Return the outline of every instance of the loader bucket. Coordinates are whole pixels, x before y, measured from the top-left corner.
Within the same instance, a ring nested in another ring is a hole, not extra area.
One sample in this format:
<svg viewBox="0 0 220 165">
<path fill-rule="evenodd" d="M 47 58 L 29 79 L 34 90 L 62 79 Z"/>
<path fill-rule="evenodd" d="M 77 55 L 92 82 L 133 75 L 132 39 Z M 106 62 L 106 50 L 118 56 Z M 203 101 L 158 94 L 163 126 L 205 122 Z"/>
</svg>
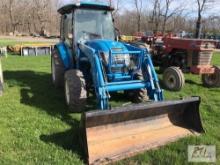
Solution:
<svg viewBox="0 0 220 165">
<path fill-rule="evenodd" d="M 84 140 L 83 141 L 85 152 L 86 150 L 88 164 L 107 164 L 136 154 L 140 152 L 161 146 L 185 136 L 190 135 L 197 134 L 204 132 L 200 118 L 199 110 L 200 98 L 198 97 L 194 97 L 176 101 L 167 101 L 124 107 L 114 109 L 105 111 L 97 111 L 87 112 L 82 115 L 81 124 L 82 131 Z"/>
</svg>

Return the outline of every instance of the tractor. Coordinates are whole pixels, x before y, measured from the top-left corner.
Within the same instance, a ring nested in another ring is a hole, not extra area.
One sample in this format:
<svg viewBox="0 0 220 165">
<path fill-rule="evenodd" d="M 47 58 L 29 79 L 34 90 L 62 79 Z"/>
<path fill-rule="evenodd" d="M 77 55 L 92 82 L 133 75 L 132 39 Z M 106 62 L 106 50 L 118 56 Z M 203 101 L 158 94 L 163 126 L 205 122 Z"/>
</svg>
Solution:
<svg viewBox="0 0 220 165">
<path fill-rule="evenodd" d="M 51 72 L 53 84 L 57 87 L 64 89 L 66 103 L 70 112 L 81 113 L 81 117 L 79 135 L 79 139 L 85 152 L 87 164 L 100 164 L 112 162 L 122 159 L 146 150 L 160 146 L 186 136 L 204 132 L 202 126 L 199 113 L 200 97 L 193 97 L 172 101 L 164 101 L 163 91 L 160 87 L 157 75 L 154 68 L 150 55 L 148 51 L 117 40 L 112 13 L 113 9 L 108 4 L 97 2 L 87 2 L 77 1 L 77 2 L 64 5 L 58 11 L 61 16 L 60 42 L 55 45 L 51 58 Z M 130 98 L 133 103 L 119 107 L 112 107 L 110 100 L 114 95 L 114 93 L 124 94 L 127 98 Z M 88 111 L 89 98 L 96 97 L 97 108 Z"/>
<path fill-rule="evenodd" d="M 160 67 L 160 71 L 163 72 L 163 81 L 164 87 L 168 89 L 173 91 L 177 91 L 181 90 L 185 83 L 185 79 L 183 73 L 189 73 L 202 75 L 201 78 L 202 82 L 205 87 L 220 87 L 220 67 L 214 66 L 211 65 L 211 62 L 214 50 L 215 44 L 214 46 L 214 41 L 210 40 L 198 39 L 193 39 L 173 37 L 164 37 L 163 40 L 155 42 L 152 48 L 152 58 L 155 65 Z"/>
</svg>

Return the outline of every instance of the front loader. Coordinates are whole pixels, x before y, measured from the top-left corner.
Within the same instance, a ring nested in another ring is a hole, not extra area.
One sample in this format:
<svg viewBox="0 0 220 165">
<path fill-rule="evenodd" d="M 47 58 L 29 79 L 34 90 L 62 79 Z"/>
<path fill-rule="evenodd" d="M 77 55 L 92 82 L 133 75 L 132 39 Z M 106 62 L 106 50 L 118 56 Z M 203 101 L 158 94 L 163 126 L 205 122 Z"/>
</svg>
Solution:
<svg viewBox="0 0 220 165">
<path fill-rule="evenodd" d="M 56 87 L 64 87 L 66 102 L 71 112 L 81 112 L 82 114 L 79 134 L 85 152 L 87 156 L 86 160 L 88 164 L 99 164 L 113 162 L 130 156 L 149 149 L 157 147 L 176 140 L 187 135 L 198 134 L 203 132 L 199 111 L 200 97 L 194 97 L 173 101 L 164 101 L 163 95 L 163 91 L 160 87 L 157 75 L 155 71 L 149 54 L 146 50 L 124 43 L 117 41 L 111 13 L 113 9 L 106 4 L 89 2 L 78 2 L 63 6 L 58 11 L 61 15 L 61 41 L 55 47 L 53 51 L 51 60 L 52 78 L 53 82 Z M 123 94 L 133 102 L 139 104 L 132 104 L 116 108 L 111 107 L 110 100 L 114 93 L 119 92 Z M 88 97 L 92 94 L 96 96 L 97 108 L 92 111 L 86 111 Z"/>
</svg>

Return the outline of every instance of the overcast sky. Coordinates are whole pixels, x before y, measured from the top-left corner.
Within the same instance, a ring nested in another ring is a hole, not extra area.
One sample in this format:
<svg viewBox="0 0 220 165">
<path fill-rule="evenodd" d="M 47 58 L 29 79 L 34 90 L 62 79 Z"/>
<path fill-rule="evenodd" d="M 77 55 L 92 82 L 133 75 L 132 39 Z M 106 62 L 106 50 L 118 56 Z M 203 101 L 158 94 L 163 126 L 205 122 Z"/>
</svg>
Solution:
<svg viewBox="0 0 220 165">
<path fill-rule="evenodd" d="M 171 10 L 176 8 L 180 6 L 182 8 L 184 8 L 184 13 L 188 15 L 186 16 L 190 16 L 192 17 L 196 16 L 197 6 L 196 0 L 176 0 L 172 3 L 171 8 Z M 204 16 L 208 16 L 212 15 L 216 16 L 220 16 L 220 0 L 214 0 L 216 1 L 215 4 L 210 5 L 206 12 L 204 12 Z M 126 10 L 134 10 L 134 7 L 133 0 L 119 0 L 120 2 L 120 11 L 122 12 Z M 152 8 L 152 1 L 154 0 L 142 0 L 143 2 L 143 10 L 151 10 Z M 59 1 L 58 5 L 59 7 L 65 4 L 72 3 L 80 0 L 60 0 Z M 82 0 L 80 1 L 96 1 L 94 0 Z M 104 2 L 108 2 L 108 0 L 98 0 Z M 163 2 L 165 2 L 165 0 L 160 0 Z M 113 0 L 113 2 L 116 2 L 116 0 Z"/>
</svg>

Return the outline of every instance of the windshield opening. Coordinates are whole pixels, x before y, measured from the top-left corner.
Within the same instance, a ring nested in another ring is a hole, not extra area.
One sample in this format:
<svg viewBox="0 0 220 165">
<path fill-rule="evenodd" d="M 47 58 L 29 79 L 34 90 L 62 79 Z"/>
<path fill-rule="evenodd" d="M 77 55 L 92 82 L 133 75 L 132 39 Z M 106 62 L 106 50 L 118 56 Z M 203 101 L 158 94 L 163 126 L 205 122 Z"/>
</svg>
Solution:
<svg viewBox="0 0 220 165">
<path fill-rule="evenodd" d="M 94 39 L 104 39 L 115 40 L 115 36 L 114 29 L 111 12 L 109 11 L 99 10 L 79 9 L 75 11 L 75 34 L 76 42 L 81 41 L 86 41 Z"/>
</svg>

